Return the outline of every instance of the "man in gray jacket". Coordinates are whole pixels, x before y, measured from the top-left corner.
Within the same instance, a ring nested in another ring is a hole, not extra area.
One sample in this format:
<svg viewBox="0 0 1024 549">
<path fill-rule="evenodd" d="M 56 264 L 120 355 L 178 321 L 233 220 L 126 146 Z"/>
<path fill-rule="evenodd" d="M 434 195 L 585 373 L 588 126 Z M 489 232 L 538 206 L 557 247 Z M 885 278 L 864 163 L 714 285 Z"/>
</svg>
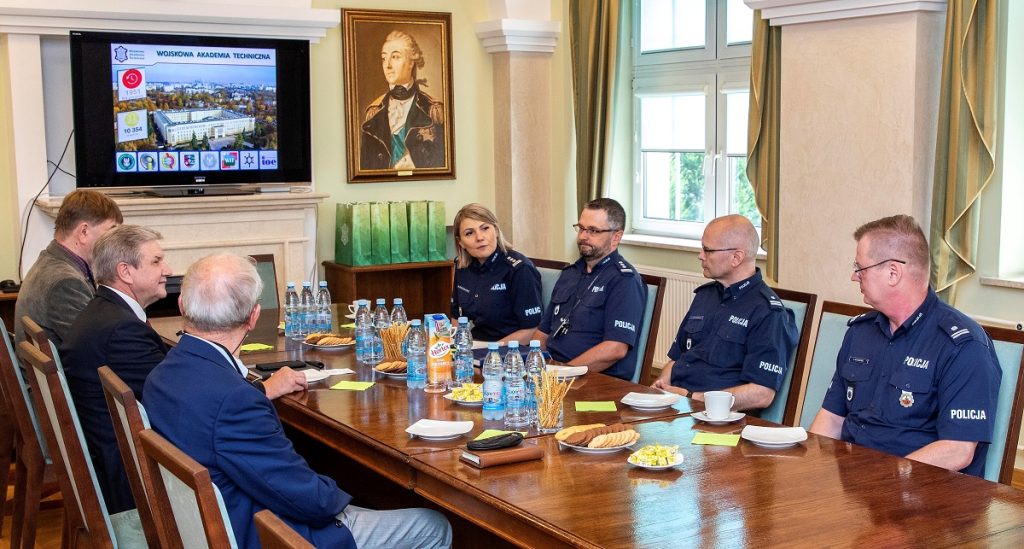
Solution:
<svg viewBox="0 0 1024 549">
<path fill-rule="evenodd" d="M 15 308 L 15 319 L 28 316 L 43 328 L 52 342 L 59 347 L 62 343 L 72 322 L 93 298 L 95 291 L 95 284 L 89 264 L 96 240 L 111 228 L 123 222 L 123 217 L 117 204 L 104 194 L 89 190 L 77 190 L 64 197 L 56 218 L 54 238 L 41 253 L 23 280 Z M 16 342 L 23 341 L 26 337 L 20 320 L 15 321 Z"/>
</svg>

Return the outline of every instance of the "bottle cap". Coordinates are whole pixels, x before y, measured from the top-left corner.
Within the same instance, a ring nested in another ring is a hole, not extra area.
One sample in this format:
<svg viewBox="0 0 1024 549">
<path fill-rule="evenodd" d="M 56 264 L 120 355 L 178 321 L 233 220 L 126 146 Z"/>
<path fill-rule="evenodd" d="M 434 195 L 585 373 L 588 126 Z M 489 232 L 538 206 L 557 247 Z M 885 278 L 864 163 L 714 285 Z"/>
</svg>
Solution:
<svg viewBox="0 0 1024 549">
<path fill-rule="evenodd" d="M 304 286 L 302 287 L 310 287 L 311 285 L 310 281 L 304 281 L 302 285 Z"/>
<path fill-rule="evenodd" d="M 294 282 L 287 282 L 287 287 L 290 288 L 294 288 L 296 285 L 296 283 Z"/>
<path fill-rule="evenodd" d="M 401 298 L 394 298 L 393 300 L 393 304 L 396 305 L 402 305 L 403 303 L 403 299 Z"/>
<path fill-rule="evenodd" d="M 359 299 L 357 303 L 357 306 L 368 306 L 369 304 L 369 300 L 365 299 Z"/>
<path fill-rule="evenodd" d="M 326 288 L 327 286 L 327 281 L 323 280 L 319 281 L 319 287 L 322 288 Z"/>
<path fill-rule="evenodd" d="M 414 319 L 410 321 L 411 326 L 416 327 L 421 325 L 421 323 L 422 323 L 420 319 Z"/>
<path fill-rule="evenodd" d="M 540 341 L 538 340 L 530 340 L 529 345 L 532 348 L 536 347 L 537 348 L 541 347 L 540 346 Z"/>
<path fill-rule="evenodd" d="M 457 320 L 458 324 L 468 324 L 468 318 L 464 316 L 460 316 Z"/>
<path fill-rule="evenodd" d="M 500 345 L 496 342 L 489 342 L 488 345 L 488 350 L 498 350 L 499 346 Z"/>
<path fill-rule="evenodd" d="M 386 302 L 385 298 L 376 298 L 376 304 L 379 305 L 384 305 Z"/>
<path fill-rule="evenodd" d="M 511 349 L 518 349 L 519 345 L 518 341 L 513 340 L 508 342 L 508 347 Z"/>
</svg>

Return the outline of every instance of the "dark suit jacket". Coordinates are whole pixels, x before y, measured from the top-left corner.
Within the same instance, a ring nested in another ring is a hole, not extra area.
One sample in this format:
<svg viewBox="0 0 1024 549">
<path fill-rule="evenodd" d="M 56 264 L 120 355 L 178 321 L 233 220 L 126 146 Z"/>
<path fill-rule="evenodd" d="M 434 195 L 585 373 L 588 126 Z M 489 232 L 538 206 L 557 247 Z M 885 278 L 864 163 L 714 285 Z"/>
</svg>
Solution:
<svg viewBox="0 0 1024 549">
<path fill-rule="evenodd" d="M 351 502 L 351 496 L 340 490 L 332 479 L 316 474 L 295 451 L 285 434 L 273 404 L 263 393 L 247 382 L 219 351 L 206 341 L 185 335 L 147 379 L 144 394 L 149 418 L 154 429 L 183 451 L 208 469 L 213 482 L 221 491 L 238 546 L 255 549 L 261 547 L 252 515 L 263 509 L 270 509 L 316 547 L 356 547 L 348 528 L 335 522 L 335 517 Z"/>
<path fill-rule="evenodd" d="M 416 168 L 438 168 L 445 167 L 445 133 L 443 104 L 435 100 L 419 89 L 417 84 L 414 98 L 406 120 L 407 133 L 405 140 L 405 145 Z M 361 135 L 360 169 L 390 169 L 400 158 L 394 158 L 391 140 L 391 133 L 387 110 L 389 99 L 388 94 L 384 94 L 373 101 L 365 112 Z"/>
<path fill-rule="evenodd" d="M 67 335 L 59 350 L 68 384 L 107 508 L 111 514 L 135 508 L 135 504 L 114 433 L 113 426 L 97 371 L 100 366 L 107 365 L 132 389 L 137 398 L 141 398 L 145 379 L 166 355 L 167 349 L 161 338 L 150 326 L 139 319 L 120 295 L 105 286 L 99 286 L 95 296 L 69 328 Z"/>
</svg>

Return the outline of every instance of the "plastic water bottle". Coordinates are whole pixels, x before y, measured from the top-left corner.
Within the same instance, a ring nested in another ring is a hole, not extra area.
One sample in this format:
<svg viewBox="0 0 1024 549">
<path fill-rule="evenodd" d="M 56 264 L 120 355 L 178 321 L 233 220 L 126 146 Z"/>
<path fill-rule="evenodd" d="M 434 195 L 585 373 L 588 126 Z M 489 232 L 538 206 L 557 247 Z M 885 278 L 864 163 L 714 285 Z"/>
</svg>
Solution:
<svg viewBox="0 0 1024 549">
<path fill-rule="evenodd" d="M 504 363 L 505 373 L 505 399 L 504 422 L 506 427 L 516 428 L 528 426 L 530 422 L 529 414 L 526 402 L 525 369 L 523 358 L 519 351 L 519 345 L 517 341 L 510 341 Z"/>
<path fill-rule="evenodd" d="M 355 313 L 355 321 L 356 327 L 355 331 L 356 347 L 356 359 L 360 362 L 365 362 L 367 348 L 372 342 L 372 323 L 368 300 L 362 299 L 357 301 L 357 309 Z"/>
<path fill-rule="evenodd" d="M 331 308 L 331 298 L 326 281 L 319 281 L 319 289 L 316 300 L 317 316 L 317 331 L 326 333 L 332 331 L 333 325 L 333 320 Z"/>
<path fill-rule="evenodd" d="M 386 300 L 383 298 L 376 298 L 376 306 L 373 312 L 373 323 L 379 330 L 388 328 L 391 324 L 391 316 L 386 307 Z"/>
<path fill-rule="evenodd" d="M 502 420 L 504 416 L 503 387 L 503 362 L 498 350 L 498 343 L 492 341 L 488 346 L 488 353 L 484 360 L 482 368 L 484 380 L 482 389 L 483 395 L 483 419 L 488 420 Z"/>
<path fill-rule="evenodd" d="M 384 358 L 384 349 L 382 337 L 379 328 L 371 324 L 368 329 L 366 350 L 365 352 L 364 363 L 371 366 L 379 364 Z"/>
<path fill-rule="evenodd" d="M 304 281 L 302 292 L 300 296 L 300 315 L 301 319 L 299 331 L 299 335 L 303 338 L 311 333 L 315 332 L 316 302 L 311 287 L 310 281 Z"/>
<path fill-rule="evenodd" d="M 409 322 L 407 313 L 404 307 L 402 298 L 393 298 L 393 305 L 391 313 L 391 324 L 405 324 Z"/>
<path fill-rule="evenodd" d="M 527 402 L 529 413 L 531 423 L 535 423 L 537 419 L 538 403 L 536 393 L 536 382 L 540 380 L 545 369 L 546 365 L 540 346 L 539 340 L 531 340 L 529 352 L 527 356 L 525 365 L 526 369 L 526 380 Z"/>
<path fill-rule="evenodd" d="M 473 342 L 468 323 L 468 318 L 463 316 L 458 318 L 458 325 L 453 338 L 454 385 L 458 386 L 467 383 L 472 383 L 473 379 Z"/>
<path fill-rule="evenodd" d="M 406 356 L 407 362 L 407 387 L 411 389 L 423 389 L 426 383 L 427 366 L 426 361 L 427 337 L 422 325 L 422 321 L 418 319 L 413 319 L 407 334 L 405 344 L 407 348 Z"/>
<path fill-rule="evenodd" d="M 285 337 L 292 339 L 300 339 L 298 325 L 299 324 L 298 315 L 299 299 L 294 282 L 288 282 L 285 299 Z"/>
</svg>

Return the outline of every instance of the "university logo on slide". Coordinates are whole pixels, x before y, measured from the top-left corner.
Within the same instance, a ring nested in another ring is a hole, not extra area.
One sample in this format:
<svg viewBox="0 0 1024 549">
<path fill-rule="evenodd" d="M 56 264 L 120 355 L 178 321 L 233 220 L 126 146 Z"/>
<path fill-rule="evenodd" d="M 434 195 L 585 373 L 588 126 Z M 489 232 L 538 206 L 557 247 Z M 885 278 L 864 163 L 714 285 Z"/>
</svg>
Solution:
<svg viewBox="0 0 1024 549">
<path fill-rule="evenodd" d="M 251 170 L 258 169 L 258 156 L 256 151 L 241 151 L 240 156 L 240 168 L 243 170 Z"/>
<path fill-rule="evenodd" d="M 158 152 L 149 151 L 138 152 L 138 171 L 143 172 L 154 172 L 158 170 Z"/>
<path fill-rule="evenodd" d="M 201 161 L 202 170 L 218 170 L 220 163 L 220 156 L 218 151 L 201 151 L 200 155 Z"/>
<path fill-rule="evenodd" d="M 160 153 L 159 162 L 159 171 L 178 171 L 178 152 L 174 151 L 165 151 Z"/>
<path fill-rule="evenodd" d="M 180 171 L 198 171 L 200 162 L 198 151 L 180 151 Z"/>
<path fill-rule="evenodd" d="M 239 170 L 239 151 L 221 151 L 220 164 L 221 170 Z"/>
<path fill-rule="evenodd" d="M 121 101 L 131 100 L 144 98 L 146 94 L 146 81 L 144 69 L 138 68 L 132 68 L 118 72 L 118 100 Z"/>
<path fill-rule="evenodd" d="M 118 152 L 116 159 L 116 168 L 117 172 L 136 172 L 137 162 L 135 152 Z"/>
<path fill-rule="evenodd" d="M 259 168 L 263 170 L 274 170 L 278 169 L 278 158 L 276 150 L 263 150 L 259 152 L 259 157 L 260 161 Z"/>
</svg>

